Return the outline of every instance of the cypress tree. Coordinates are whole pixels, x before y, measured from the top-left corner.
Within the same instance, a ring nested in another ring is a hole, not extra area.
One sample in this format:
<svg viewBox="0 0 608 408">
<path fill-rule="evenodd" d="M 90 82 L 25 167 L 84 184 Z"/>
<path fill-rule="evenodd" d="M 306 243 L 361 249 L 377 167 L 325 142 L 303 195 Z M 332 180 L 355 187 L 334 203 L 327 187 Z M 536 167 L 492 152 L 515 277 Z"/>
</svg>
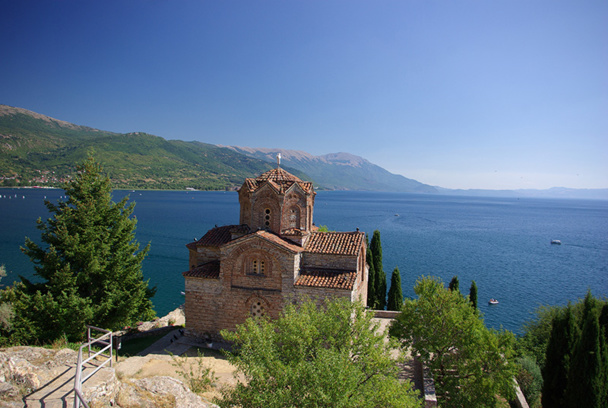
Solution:
<svg viewBox="0 0 608 408">
<path fill-rule="evenodd" d="M 476 282 L 473 280 L 470 287 L 469 297 L 470 301 L 471 302 L 474 309 L 477 309 L 478 304 L 478 300 L 477 287 Z"/>
<path fill-rule="evenodd" d="M 457 276 L 455 274 L 449 284 L 449 290 L 459 292 L 459 281 Z"/>
<path fill-rule="evenodd" d="M 603 397 L 603 387 L 602 358 L 600 337 L 599 312 L 596 301 L 589 291 L 584 302 L 582 321 L 582 330 L 573 352 L 568 377 L 568 383 L 566 389 L 566 407 L 579 407 L 600 408 Z"/>
<path fill-rule="evenodd" d="M 604 339 L 608 342 L 608 302 L 604 302 L 600 312 L 599 320 L 600 330 Z"/>
<path fill-rule="evenodd" d="M 403 299 L 400 273 L 398 267 L 395 267 L 392 273 L 391 280 L 391 285 L 388 294 L 387 310 L 400 311 L 403 303 Z"/>
<path fill-rule="evenodd" d="M 385 309 L 386 303 L 387 286 L 386 275 L 383 269 L 382 253 L 382 249 L 380 235 L 380 230 L 375 230 L 370 244 L 370 248 L 373 253 L 373 260 L 376 277 L 375 286 L 375 296 L 377 303 L 377 308 L 381 310 Z"/>
<path fill-rule="evenodd" d="M 570 303 L 565 310 L 553 319 L 551 331 L 546 351 L 545 365 L 542 370 L 543 381 L 542 394 L 542 404 L 543 408 L 560 408 L 564 406 L 565 391 L 568 383 L 568 376 L 570 364 L 570 356 L 578 335 L 578 330 L 575 319 L 572 313 L 572 308 Z"/>
<path fill-rule="evenodd" d="M 372 251 L 368 249 L 366 256 L 366 260 L 369 268 L 368 281 L 368 289 L 367 306 L 375 310 L 377 301 L 375 292 L 376 288 L 376 284 L 375 283 L 377 278 L 374 266 L 373 255 Z"/>
<path fill-rule="evenodd" d="M 601 358 L 602 366 L 601 364 L 603 391 L 601 397 L 601 406 L 608 407 L 608 302 L 604 301 L 600 313 L 599 317 L 600 337 L 602 354 Z"/>
</svg>

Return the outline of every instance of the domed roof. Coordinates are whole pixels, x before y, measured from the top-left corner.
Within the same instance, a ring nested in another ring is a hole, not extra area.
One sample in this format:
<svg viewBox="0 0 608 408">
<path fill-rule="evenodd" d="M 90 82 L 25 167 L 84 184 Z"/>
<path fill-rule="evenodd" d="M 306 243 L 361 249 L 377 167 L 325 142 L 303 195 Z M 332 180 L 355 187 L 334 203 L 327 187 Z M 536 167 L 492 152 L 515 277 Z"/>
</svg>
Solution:
<svg viewBox="0 0 608 408">
<path fill-rule="evenodd" d="M 295 182 L 307 193 L 314 192 L 312 182 L 303 181 L 292 174 L 278 167 L 273 169 L 266 172 L 255 178 L 247 178 L 244 183 L 241 189 L 245 188 L 246 190 L 251 192 L 256 190 L 262 186 L 262 185 L 269 184 L 275 188 L 278 192 L 283 193 L 289 189 Z"/>
<path fill-rule="evenodd" d="M 259 182 L 268 181 L 273 181 L 277 183 L 288 182 L 301 182 L 302 180 L 288 172 L 284 170 L 279 167 L 277 167 L 262 174 L 255 179 Z"/>
</svg>

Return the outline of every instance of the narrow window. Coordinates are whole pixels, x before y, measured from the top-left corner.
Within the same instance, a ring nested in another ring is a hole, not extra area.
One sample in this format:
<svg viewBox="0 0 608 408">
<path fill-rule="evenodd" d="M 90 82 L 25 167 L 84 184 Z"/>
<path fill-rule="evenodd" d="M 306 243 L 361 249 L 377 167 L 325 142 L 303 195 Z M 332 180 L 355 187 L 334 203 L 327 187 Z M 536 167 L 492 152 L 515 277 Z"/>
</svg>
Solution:
<svg viewBox="0 0 608 408">
<path fill-rule="evenodd" d="M 254 301 L 251 306 L 251 315 L 254 317 L 259 317 L 264 316 L 264 307 L 261 301 Z"/>
<path fill-rule="evenodd" d="M 271 215 L 271 210 L 268 208 L 266 208 L 265 211 L 265 224 L 266 228 L 268 228 L 270 227 Z"/>
<path fill-rule="evenodd" d="M 265 261 L 257 258 L 255 259 L 251 259 L 249 263 L 249 267 L 246 271 L 247 274 L 258 275 L 262 275 L 266 272 L 265 265 Z"/>
</svg>

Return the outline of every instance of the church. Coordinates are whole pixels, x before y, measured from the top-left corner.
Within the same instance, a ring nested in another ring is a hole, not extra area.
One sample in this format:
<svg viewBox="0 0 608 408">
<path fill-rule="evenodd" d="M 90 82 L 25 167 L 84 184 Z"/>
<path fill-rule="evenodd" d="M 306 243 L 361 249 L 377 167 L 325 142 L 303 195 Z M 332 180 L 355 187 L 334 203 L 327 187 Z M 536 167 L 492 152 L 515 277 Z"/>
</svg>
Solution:
<svg viewBox="0 0 608 408">
<path fill-rule="evenodd" d="M 344 298 L 366 304 L 368 277 L 365 236 L 364 232 L 320 232 L 313 222 L 315 192 L 311 182 L 306 182 L 280 168 L 280 155 L 277 160 L 277 167 L 254 178 L 246 178 L 238 193 L 240 208 L 240 220 L 238 225 L 228 225 L 212 228 L 201 238 L 188 244 L 190 269 L 183 273 L 185 280 L 185 307 L 186 327 L 195 336 L 218 339 L 219 331 L 225 329 L 232 330 L 251 316 L 266 316 L 277 318 L 286 302 L 297 302 L 305 299 Z"/>
</svg>

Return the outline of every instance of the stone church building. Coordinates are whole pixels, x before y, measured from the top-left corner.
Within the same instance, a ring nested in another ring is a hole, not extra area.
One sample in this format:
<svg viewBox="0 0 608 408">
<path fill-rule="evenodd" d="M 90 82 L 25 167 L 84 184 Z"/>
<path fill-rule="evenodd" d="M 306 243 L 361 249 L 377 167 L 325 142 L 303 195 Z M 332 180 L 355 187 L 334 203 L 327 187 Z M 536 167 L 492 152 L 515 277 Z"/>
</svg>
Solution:
<svg viewBox="0 0 608 408">
<path fill-rule="evenodd" d="M 200 239 L 188 244 L 190 269 L 183 273 L 185 280 L 185 311 L 187 328 L 201 336 L 216 337 L 221 329 L 231 330 L 251 316 L 267 315 L 273 318 L 278 317 L 285 302 L 296 302 L 303 299 L 342 298 L 366 303 L 367 295 L 368 271 L 366 260 L 365 234 L 359 231 L 347 232 L 319 232 L 313 223 L 315 193 L 312 183 L 303 181 L 278 166 L 256 178 L 247 178 L 239 190 L 240 216 L 239 225 L 229 225 L 212 228 Z"/>
</svg>

